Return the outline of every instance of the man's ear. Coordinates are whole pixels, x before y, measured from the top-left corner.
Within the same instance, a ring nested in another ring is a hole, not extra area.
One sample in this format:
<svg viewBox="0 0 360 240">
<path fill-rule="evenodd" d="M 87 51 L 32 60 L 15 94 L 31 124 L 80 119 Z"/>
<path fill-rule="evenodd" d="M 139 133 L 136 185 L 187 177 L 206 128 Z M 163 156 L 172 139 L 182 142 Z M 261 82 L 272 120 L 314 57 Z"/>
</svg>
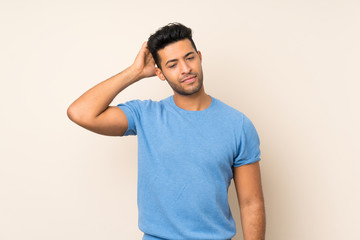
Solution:
<svg viewBox="0 0 360 240">
<path fill-rule="evenodd" d="M 200 51 L 197 51 L 197 52 L 199 56 L 201 62 L 202 60 L 202 56 Z"/>
<path fill-rule="evenodd" d="M 161 69 L 157 67 L 155 67 L 155 72 L 158 77 L 162 80 L 164 80 L 162 81 L 166 80 L 165 76 L 163 74 Z"/>
</svg>

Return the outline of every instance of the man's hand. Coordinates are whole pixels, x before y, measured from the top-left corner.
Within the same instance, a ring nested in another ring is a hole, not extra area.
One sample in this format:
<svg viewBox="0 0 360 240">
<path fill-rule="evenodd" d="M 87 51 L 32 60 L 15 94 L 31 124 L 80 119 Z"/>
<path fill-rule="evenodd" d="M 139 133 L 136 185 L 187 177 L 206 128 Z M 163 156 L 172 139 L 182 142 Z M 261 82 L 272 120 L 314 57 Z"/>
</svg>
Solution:
<svg viewBox="0 0 360 240">
<path fill-rule="evenodd" d="M 139 52 L 136 57 L 134 62 L 130 68 L 137 73 L 138 79 L 138 80 L 149 77 L 156 76 L 155 69 L 155 62 L 150 52 L 147 47 L 147 42 L 144 42 Z"/>
</svg>

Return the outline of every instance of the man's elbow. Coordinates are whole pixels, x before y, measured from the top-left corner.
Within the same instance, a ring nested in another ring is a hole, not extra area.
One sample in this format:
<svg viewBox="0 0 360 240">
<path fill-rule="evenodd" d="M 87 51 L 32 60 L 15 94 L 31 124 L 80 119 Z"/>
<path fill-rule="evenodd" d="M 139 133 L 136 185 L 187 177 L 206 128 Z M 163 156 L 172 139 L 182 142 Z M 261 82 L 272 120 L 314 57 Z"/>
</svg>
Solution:
<svg viewBox="0 0 360 240">
<path fill-rule="evenodd" d="M 67 115 L 69 119 L 75 122 L 76 122 L 76 119 L 79 118 L 78 113 L 74 107 L 72 106 L 74 105 L 70 105 L 67 110 Z"/>
<path fill-rule="evenodd" d="M 264 199 L 262 195 L 262 194 L 260 195 L 251 197 L 243 199 L 240 202 L 240 207 L 243 208 L 247 208 L 247 207 L 255 209 L 256 208 L 260 208 L 258 209 L 264 208 Z"/>
<path fill-rule="evenodd" d="M 67 115 L 70 120 L 82 126 L 83 125 L 88 121 L 87 118 L 86 114 L 81 113 L 81 111 L 74 106 L 72 105 L 70 105 L 67 110 Z"/>
</svg>

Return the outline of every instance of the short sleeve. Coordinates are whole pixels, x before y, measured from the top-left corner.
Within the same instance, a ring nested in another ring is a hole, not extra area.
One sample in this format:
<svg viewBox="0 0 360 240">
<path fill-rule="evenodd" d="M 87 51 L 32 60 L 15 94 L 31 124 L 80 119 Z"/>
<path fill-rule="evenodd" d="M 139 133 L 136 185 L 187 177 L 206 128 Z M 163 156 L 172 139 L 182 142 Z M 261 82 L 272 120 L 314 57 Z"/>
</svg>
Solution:
<svg viewBox="0 0 360 240">
<path fill-rule="evenodd" d="M 261 155 L 260 146 L 260 142 L 258 134 L 253 124 L 250 120 L 250 119 L 243 115 L 242 130 L 238 152 L 238 155 L 235 157 L 234 162 L 234 167 L 238 167 L 246 164 L 250 164 L 260 160 L 260 153 Z"/>
<path fill-rule="evenodd" d="M 119 107 L 125 114 L 127 118 L 128 124 L 128 128 L 126 132 L 125 132 L 123 136 L 133 135 L 137 135 L 136 123 L 139 115 L 139 100 L 134 100 L 119 104 L 116 106 Z"/>
</svg>

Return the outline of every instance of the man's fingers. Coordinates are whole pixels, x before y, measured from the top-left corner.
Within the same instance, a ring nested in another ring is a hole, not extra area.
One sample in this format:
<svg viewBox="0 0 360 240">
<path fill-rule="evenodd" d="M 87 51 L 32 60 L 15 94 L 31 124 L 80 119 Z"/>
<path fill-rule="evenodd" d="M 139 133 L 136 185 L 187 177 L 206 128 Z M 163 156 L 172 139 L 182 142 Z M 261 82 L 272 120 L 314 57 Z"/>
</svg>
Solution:
<svg viewBox="0 0 360 240">
<path fill-rule="evenodd" d="M 145 41 L 142 45 L 142 49 L 144 49 L 148 50 L 147 45 L 147 41 Z"/>
</svg>

